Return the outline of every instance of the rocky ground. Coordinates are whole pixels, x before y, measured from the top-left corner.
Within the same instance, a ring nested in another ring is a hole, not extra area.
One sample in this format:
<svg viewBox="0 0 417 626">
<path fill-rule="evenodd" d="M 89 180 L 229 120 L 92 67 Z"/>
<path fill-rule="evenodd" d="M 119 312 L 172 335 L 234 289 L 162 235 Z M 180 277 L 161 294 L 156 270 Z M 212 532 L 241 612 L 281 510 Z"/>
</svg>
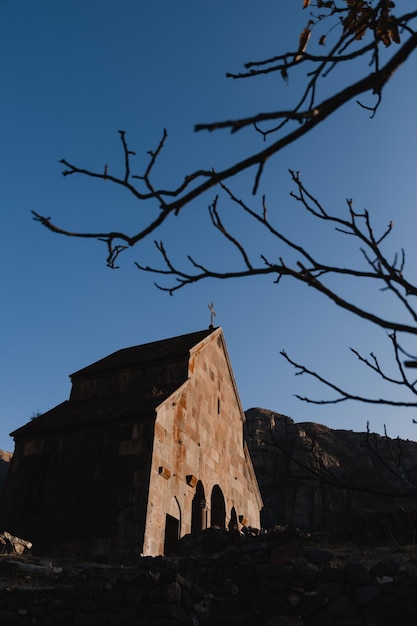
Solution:
<svg viewBox="0 0 417 626">
<path fill-rule="evenodd" d="M 14 550 L 0 554 L 0 589 L 51 589 L 58 585 L 72 584 L 83 579 L 105 579 L 109 581 L 136 569 L 136 562 L 129 565 L 108 565 L 71 559 L 34 556 L 29 549 L 20 555 Z M 369 569 L 377 562 L 400 561 L 417 569 L 417 544 L 403 545 L 390 544 L 365 546 L 351 541 L 342 541 L 335 539 L 328 533 L 301 533 L 284 529 L 279 547 L 274 554 L 274 563 L 290 564 L 301 558 L 306 553 L 316 550 L 327 554 L 331 552 L 330 568 L 340 568 L 349 563 L 361 563 Z M 196 539 L 188 536 L 179 542 L 179 556 L 172 557 L 173 560 L 192 556 L 210 555 L 215 559 L 232 545 L 237 545 L 234 540 L 224 540 L 225 534 L 211 534 L 206 531 Z M 137 562 L 153 562 L 152 557 L 138 557 Z M 250 542 L 252 538 L 245 538 L 245 543 Z M 209 539 L 202 541 L 202 535 Z M 253 541 L 260 540 L 254 536 Z"/>
<path fill-rule="evenodd" d="M 45 626 L 57 623 L 67 626 L 269 626 L 398 626 L 417 623 L 417 545 L 382 544 L 365 546 L 351 541 L 340 541 L 326 533 L 309 534 L 285 528 L 266 533 L 239 533 L 212 528 L 195 535 L 184 536 L 178 543 L 176 555 L 169 558 L 136 557 L 130 564 L 112 566 L 82 561 L 34 556 L 27 550 L 21 554 L 4 552 L 0 557 L 0 624 L 7 626 L 31 626 L 36 623 Z"/>
</svg>

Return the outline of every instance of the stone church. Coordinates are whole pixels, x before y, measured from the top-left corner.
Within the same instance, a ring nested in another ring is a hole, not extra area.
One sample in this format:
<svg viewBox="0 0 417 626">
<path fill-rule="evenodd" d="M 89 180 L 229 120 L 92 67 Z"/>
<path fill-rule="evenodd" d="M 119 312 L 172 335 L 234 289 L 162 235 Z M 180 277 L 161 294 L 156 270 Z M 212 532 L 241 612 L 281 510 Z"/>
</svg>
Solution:
<svg viewBox="0 0 417 626">
<path fill-rule="evenodd" d="M 243 436 L 244 417 L 222 330 L 211 327 L 207 330 L 120 350 L 71 375 L 72 389 L 68 400 L 13 432 L 15 449 L 3 498 L 0 526 L 13 534 L 32 541 L 34 553 L 124 563 L 136 554 L 152 555 L 169 554 L 178 537 L 212 526 L 240 528 L 242 524 L 259 528 L 262 500 L 250 457 Z"/>
</svg>

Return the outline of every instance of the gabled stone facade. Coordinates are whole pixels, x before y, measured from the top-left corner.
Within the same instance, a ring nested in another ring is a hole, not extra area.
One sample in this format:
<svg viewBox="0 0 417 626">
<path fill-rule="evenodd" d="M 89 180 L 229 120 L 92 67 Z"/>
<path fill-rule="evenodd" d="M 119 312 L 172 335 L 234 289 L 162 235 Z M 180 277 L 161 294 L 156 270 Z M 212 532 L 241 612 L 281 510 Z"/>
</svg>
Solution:
<svg viewBox="0 0 417 626">
<path fill-rule="evenodd" d="M 169 553 L 177 538 L 209 526 L 232 527 L 242 524 L 260 527 L 261 496 L 243 435 L 244 418 L 222 331 L 211 329 L 122 350 L 73 374 L 70 399 L 14 432 L 15 450 L 3 499 L 1 526 L 14 534 L 31 540 L 37 553 L 93 559 L 108 562 L 128 562 L 132 554 L 156 555 Z"/>
</svg>

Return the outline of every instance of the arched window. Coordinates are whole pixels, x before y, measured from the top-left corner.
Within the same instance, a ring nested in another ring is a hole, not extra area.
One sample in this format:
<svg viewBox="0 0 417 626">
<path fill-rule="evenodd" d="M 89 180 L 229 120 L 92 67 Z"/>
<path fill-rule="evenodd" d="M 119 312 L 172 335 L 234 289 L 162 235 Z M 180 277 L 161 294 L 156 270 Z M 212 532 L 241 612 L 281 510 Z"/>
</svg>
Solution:
<svg viewBox="0 0 417 626">
<path fill-rule="evenodd" d="M 229 524 L 228 523 L 229 530 L 237 530 L 238 528 L 238 523 L 236 511 L 234 506 L 233 505 L 231 512 Z"/>
<path fill-rule="evenodd" d="M 207 513 L 205 495 L 204 488 L 202 482 L 199 480 L 197 483 L 194 498 L 193 496 L 192 507 L 191 533 L 194 533 L 203 530 L 207 527 Z"/>
<path fill-rule="evenodd" d="M 214 485 L 211 496 L 211 527 L 216 526 L 223 529 L 225 528 L 225 521 L 226 513 L 225 502 L 223 494 L 221 489 L 219 485 Z"/>
</svg>

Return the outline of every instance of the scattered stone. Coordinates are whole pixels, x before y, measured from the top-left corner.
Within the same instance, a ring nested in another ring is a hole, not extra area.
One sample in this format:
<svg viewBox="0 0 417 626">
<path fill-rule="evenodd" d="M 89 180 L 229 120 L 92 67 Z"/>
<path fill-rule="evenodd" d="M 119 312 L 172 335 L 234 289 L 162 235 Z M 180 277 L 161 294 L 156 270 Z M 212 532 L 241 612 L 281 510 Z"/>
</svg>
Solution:
<svg viewBox="0 0 417 626">
<path fill-rule="evenodd" d="M 346 579 L 349 584 L 356 586 L 365 585 L 371 583 L 371 576 L 368 570 L 364 564 L 360 563 L 347 563 L 345 569 Z"/>
<path fill-rule="evenodd" d="M 354 600 L 356 604 L 360 607 L 365 605 L 369 603 L 380 595 L 380 590 L 378 586 L 374 585 L 366 585 L 361 587 L 360 587 L 355 591 L 354 596 Z"/>
<path fill-rule="evenodd" d="M 0 554 L 8 553 L 7 554 L 13 553 L 21 555 L 26 551 L 32 549 L 32 542 L 14 536 L 5 530 L 3 533 L 0 533 Z"/>
<path fill-rule="evenodd" d="M 393 577 L 399 572 L 401 564 L 400 561 L 391 559 L 389 560 L 381 561 L 375 564 L 370 568 L 370 572 L 372 576 L 379 577 L 386 577 L 384 576 Z"/>
<path fill-rule="evenodd" d="M 209 534 L 222 537 L 220 544 L 226 546 L 223 551 L 217 552 L 218 542 L 213 540 L 214 553 L 207 552 L 207 541 L 201 536 L 201 546 L 194 537 L 195 554 L 170 558 L 139 559 L 136 565 L 110 567 L 97 564 L 20 556 L 0 558 L 0 624 L 24 626 L 60 624 L 67 626 L 250 626 L 343 626 L 414 624 L 417 611 L 417 584 L 407 561 L 381 560 L 369 568 L 360 562 L 336 563 L 331 552 L 307 545 L 301 559 L 298 552 L 285 563 L 274 563 L 276 555 L 285 553 L 282 531 L 247 538 L 239 545 L 231 545 L 226 532 Z M 294 536 L 288 533 L 288 542 L 294 546 Z"/>
<path fill-rule="evenodd" d="M 316 565 L 321 567 L 328 564 L 335 559 L 334 554 L 328 551 L 317 548 L 315 548 L 308 551 L 307 557 L 310 562 Z"/>
</svg>

